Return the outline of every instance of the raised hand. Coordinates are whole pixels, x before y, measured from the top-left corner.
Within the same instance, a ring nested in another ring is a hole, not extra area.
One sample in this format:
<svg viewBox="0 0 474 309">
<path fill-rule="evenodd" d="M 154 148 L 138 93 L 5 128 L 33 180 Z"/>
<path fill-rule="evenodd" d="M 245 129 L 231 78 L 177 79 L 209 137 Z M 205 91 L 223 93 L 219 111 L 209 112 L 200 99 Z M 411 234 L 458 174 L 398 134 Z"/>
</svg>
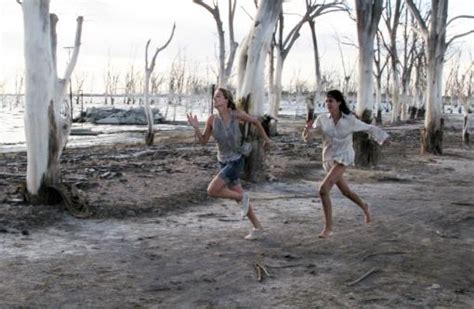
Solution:
<svg viewBox="0 0 474 309">
<path fill-rule="evenodd" d="M 305 126 L 302 132 L 302 138 L 304 142 L 307 142 L 309 138 L 310 132 L 308 131 L 312 128 L 313 124 L 314 121 L 312 120 L 308 121 L 307 121 Z"/>
<path fill-rule="evenodd" d="M 187 115 L 188 123 L 195 129 L 199 129 L 199 122 L 196 115 L 194 115 L 190 112 L 191 113 L 187 113 Z"/>
<path fill-rule="evenodd" d="M 272 141 L 270 140 L 264 140 L 263 145 L 264 150 L 267 152 L 271 149 L 272 145 Z"/>
</svg>

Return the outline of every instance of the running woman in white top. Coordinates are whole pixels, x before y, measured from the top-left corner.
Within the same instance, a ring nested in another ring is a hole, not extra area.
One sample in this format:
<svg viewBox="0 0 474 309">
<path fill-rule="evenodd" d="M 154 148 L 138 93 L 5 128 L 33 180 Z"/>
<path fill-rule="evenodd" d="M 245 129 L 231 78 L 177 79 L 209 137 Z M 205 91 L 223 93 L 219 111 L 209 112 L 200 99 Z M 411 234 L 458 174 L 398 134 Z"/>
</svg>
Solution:
<svg viewBox="0 0 474 309">
<path fill-rule="evenodd" d="M 335 184 L 338 187 L 342 194 L 359 206 L 364 211 L 364 222 L 368 224 L 371 220 L 368 204 L 363 201 L 357 194 L 350 189 L 346 180 L 343 176 L 347 166 L 354 164 L 353 132 L 366 131 L 377 143 L 382 144 L 389 137 L 387 133 L 378 127 L 364 123 L 354 116 L 347 106 L 343 94 L 338 90 L 330 90 L 326 96 L 326 107 L 329 113 L 318 116 L 315 122 L 308 121 L 303 131 L 302 136 L 306 142 L 310 134 L 310 129 L 315 129 L 317 133 L 321 133 L 323 140 L 323 150 L 322 154 L 323 168 L 328 172 L 320 185 L 319 192 L 323 206 L 325 220 L 325 224 L 323 229 L 319 235 L 320 239 L 332 235 L 332 208 L 330 196 L 330 191 Z"/>
</svg>

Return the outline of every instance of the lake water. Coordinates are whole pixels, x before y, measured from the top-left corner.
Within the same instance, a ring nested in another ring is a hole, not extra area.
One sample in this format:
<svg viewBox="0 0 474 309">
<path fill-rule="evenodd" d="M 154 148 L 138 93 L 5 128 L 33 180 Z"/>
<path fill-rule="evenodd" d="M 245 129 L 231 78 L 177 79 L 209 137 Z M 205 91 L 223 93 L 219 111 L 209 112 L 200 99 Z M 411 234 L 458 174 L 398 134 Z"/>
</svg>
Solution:
<svg viewBox="0 0 474 309">
<path fill-rule="evenodd" d="M 101 134 L 94 136 L 85 136 L 71 135 L 68 140 L 68 146 L 73 147 L 82 147 L 101 144 L 112 144 L 125 141 L 130 143 L 139 142 L 143 142 L 146 126 L 142 125 L 96 125 L 89 123 L 73 123 L 72 129 L 81 128 L 93 130 Z M 12 101 L 14 97 L 6 97 L 0 106 L 0 152 L 25 151 L 26 149 L 24 126 L 24 108 L 15 106 Z M 173 121 L 182 122 L 186 121 L 186 113 L 189 112 L 195 113 L 200 121 L 205 121 L 209 112 L 210 98 L 194 97 L 183 98 L 180 104 L 167 104 L 168 99 L 163 97 L 156 100 L 154 106 L 158 107 L 162 115 L 165 115 L 168 121 Z M 281 107 L 280 115 L 302 116 L 306 113 L 304 97 L 283 101 Z M 83 111 L 90 107 L 111 106 L 104 104 L 104 97 L 94 97 L 92 98 L 84 98 Z M 170 130 L 191 130 L 191 126 L 185 125 L 154 124 L 157 131 Z M 74 116 L 78 116 L 82 105 L 73 103 Z M 121 103 L 116 103 L 114 107 L 127 109 L 138 105 L 129 105 Z M 316 112 L 321 112 L 324 108 L 317 108 Z"/>
</svg>

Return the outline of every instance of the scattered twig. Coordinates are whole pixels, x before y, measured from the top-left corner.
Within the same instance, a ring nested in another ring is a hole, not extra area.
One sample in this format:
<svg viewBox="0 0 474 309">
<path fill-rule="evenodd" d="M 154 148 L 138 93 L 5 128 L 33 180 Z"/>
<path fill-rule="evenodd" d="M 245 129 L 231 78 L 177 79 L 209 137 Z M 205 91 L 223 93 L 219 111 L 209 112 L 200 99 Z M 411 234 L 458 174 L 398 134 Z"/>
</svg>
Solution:
<svg viewBox="0 0 474 309">
<path fill-rule="evenodd" d="M 260 263 L 255 263 L 254 268 L 255 266 L 256 275 L 258 283 L 259 282 L 263 281 L 264 277 L 264 276 L 271 277 L 270 273 L 269 273 L 264 265 Z"/>
<path fill-rule="evenodd" d="M 267 271 L 266 267 L 262 264 L 256 263 L 256 266 L 262 269 L 265 274 L 267 277 L 271 277 L 270 273 Z"/>
<path fill-rule="evenodd" d="M 362 261 L 364 261 L 369 258 L 379 255 L 399 255 L 404 254 L 407 252 L 399 251 L 389 251 L 387 252 L 378 252 L 370 254 L 367 255 L 362 258 Z"/>
<path fill-rule="evenodd" d="M 376 268 L 372 268 L 360 277 L 355 280 L 348 283 L 347 286 L 353 286 L 370 276 L 372 274 L 376 272 L 380 271 L 380 270 Z"/>
<path fill-rule="evenodd" d="M 258 264 L 255 264 L 255 267 L 257 279 L 258 282 L 261 282 L 263 278 L 262 279 L 262 275 L 260 267 L 259 268 Z"/>
<path fill-rule="evenodd" d="M 454 205 L 459 206 L 474 206 L 474 203 L 464 202 L 453 202 L 450 204 Z"/>
<path fill-rule="evenodd" d="M 299 267 L 304 265 L 301 264 L 295 264 L 279 265 L 268 265 L 268 264 L 265 266 L 272 268 L 286 268 Z"/>
</svg>

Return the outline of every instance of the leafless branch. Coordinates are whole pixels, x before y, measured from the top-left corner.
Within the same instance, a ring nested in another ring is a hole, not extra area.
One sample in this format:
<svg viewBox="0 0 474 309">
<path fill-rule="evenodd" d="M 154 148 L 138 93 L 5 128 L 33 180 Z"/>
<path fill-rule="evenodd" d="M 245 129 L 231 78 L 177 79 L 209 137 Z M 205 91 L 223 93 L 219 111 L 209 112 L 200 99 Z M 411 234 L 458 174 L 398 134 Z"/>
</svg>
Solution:
<svg viewBox="0 0 474 309">
<path fill-rule="evenodd" d="M 160 47 L 156 49 L 155 53 L 152 59 L 150 67 L 153 68 L 155 64 L 156 58 L 159 52 L 166 48 L 168 46 L 172 39 L 173 38 L 176 27 L 176 25 L 174 22 L 173 27 L 170 36 L 166 43 Z"/>
<path fill-rule="evenodd" d="M 474 18 L 474 16 L 472 15 L 460 15 L 458 16 L 457 16 L 448 21 L 445 27 L 446 28 L 453 22 L 458 19 L 466 18 L 470 19 L 468 18 Z"/>
<path fill-rule="evenodd" d="M 254 19 L 252 15 L 244 8 L 246 7 L 241 6 L 241 8 L 244 12 L 250 19 L 252 21 L 254 21 Z"/>
<path fill-rule="evenodd" d="M 425 38 L 427 38 L 428 34 L 429 33 L 428 28 L 420 13 L 420 12 L 413 2 L 413 0 L 406 0 L 406 4 L 407 4 L 414 18 L 417 20 L 418 24 L 421 29 L 413 28 L 414 30 L 418 32 Z"/>
<path fill-rule="evenodd" d="M 448 46 L 455 40 L 459 38 L 463 37 L 472 33 L 474 33 L 474 30 L 470 30 L 470 31 L 460 34 L 454 36 L 447 42 L 446 46 Z"/>
<path fill-rule="evenodd" d="M 74 68 L 77 62 L 77 60 L 81 43 L 82 27 L 83 22 L 83 18 L 84 17 L 80 16 L 77 19 L 77 25 L 75 39 L 73 52 L 69 63 L 67 67 L 64 75 L 64 79 L 69 80 L 71 77 Z"/>
<path fill-rule="evenodd" d="M 145 69 L 148 69 L 148 52 L 149 46 L 151 42 L 151 39 L 149 39 L 146 44 L 145 53 Z"/>
</svg>

